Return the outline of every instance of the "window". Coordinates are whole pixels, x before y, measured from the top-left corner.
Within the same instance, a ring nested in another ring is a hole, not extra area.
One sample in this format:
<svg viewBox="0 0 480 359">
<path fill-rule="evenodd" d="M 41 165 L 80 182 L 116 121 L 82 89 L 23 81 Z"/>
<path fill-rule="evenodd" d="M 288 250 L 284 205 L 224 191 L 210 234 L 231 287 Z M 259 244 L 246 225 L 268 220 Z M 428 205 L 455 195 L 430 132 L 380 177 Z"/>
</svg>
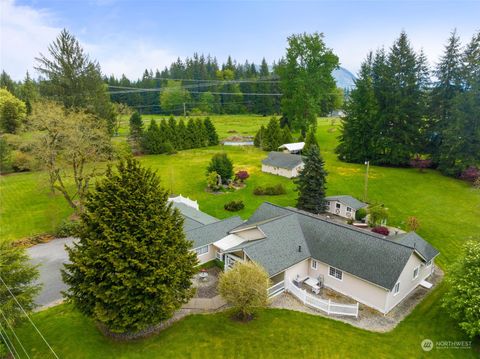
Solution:
<svg viewBox="0 0 480 359">
<path fill-rule="evenodd" d="M 400 286 L 400 282 L 397 282 L 394 287 L 393 294 L 396 295 L 399 293 Z"/>
<path fill-rule="evenodd" d="M 317 268 L 317 261 L 312 259 L 311 266 L 312 269 L 316 270 Z"/>
<path fill-rule="evenodd" d="M 337 269 L 333 267 L 329 267 L 329 274 L 330 276 L 335 278 L 342 281 L 343 275 L 342 271 Z"/>
<path fill-rule="evenodd" d="M 415 280 L 418 276 L 419 272 L 419 266 L 418 266 L 414 268 L 413 275 L 413 279 L 411 280 Z"/>
<path fill-rule="evenodd" d="M 336 208 L 339 209 L 341 208 L 341 204 L 337 202 L 336 204 Z"/>
<path fill-rule="evenodd" d="M 330 204 L 330 201 L 326 201 L 326 204 L 329 208 Z"/>
<path fill-rule="evenodd" d="M 208 244 L 207 246 L 200 247 L 193 250 L 196 252 L 197 256 L 202 255 L 208 253 L 208 246 L 209 248 Z"/>
<path fill-rule="evenodd" d="M 426 267 L 427 267 L 431 266 L 432 262 L 432 260 L 430 260 L 426 263 Z"/>
<path fill-rule="evenodd" d="M 351 212 L 352 211 L 351 207 L 347 207 L 346 210 L 347 212 Z"/>
</svg>

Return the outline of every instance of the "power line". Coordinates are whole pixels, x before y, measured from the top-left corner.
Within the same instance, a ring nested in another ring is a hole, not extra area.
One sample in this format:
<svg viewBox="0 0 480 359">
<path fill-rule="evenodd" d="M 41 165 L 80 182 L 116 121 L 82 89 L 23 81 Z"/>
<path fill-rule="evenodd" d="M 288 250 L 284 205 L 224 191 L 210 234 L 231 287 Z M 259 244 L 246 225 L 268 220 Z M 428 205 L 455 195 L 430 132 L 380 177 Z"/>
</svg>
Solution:
<svg viewBox="0 0 480 359">
<path fill-rule="evenodd" d="M 220 83 L 226 81 L 232 81 L 230 80 L 219 80 L 197 79 L 187 79 L 179 78 L 159 77 L 156 77 L 152 78 L 147 78 L 147 80 L 169 80 L 178 81 L 199 82 L 215 82 Z M 245 79 L 237 80 L 235 81 L 239 81 L 247 83 L 259 82 L 263 83 L 270 82 L 275 83 L 273 82 L 278 82 L 281 80 L 270 80 L 276 78 L 274 77 L 264 77 L 262 78 L 257 78 Z"/>
<path fill-rule="evenodd" d="M 25 310 L 19 302 L 8 286 L 6 284 L 2 277 L 0 275 L 0 280 L 6 288 L 7 290 L 20 308 L 24 314 L 38 333 L 47 346 L 56 358 L 59 359 L 59 357 L 58 356 L 50 345 L 40 331 L 36 326 Z"/>
<path fill-rule="evenodd" d="M 10 329 L 17 341 L 20 345 L 24 353 L 26 354 L 27 358 L 31 358 L 30 357 L 22 343 L 16 334 L 13 328 L 9 322 L 8 321 L 3 311 L 0 308 L 0 312 L 5 320 L 5 321 L 7 325 Z"/>
<path fill-rule="evenodd" d="M 6 331 L 3 327 L 1 323 L 0 324 L 0 334 L 2 337 L 3 341 L 6 345 L 8 349 L 14 358 L 15 358 L 15 354 L 16 354 L 19 359 L 20 357 L 15 347 L 9 337 Z M 2 333 L 2 330 L 5 335 L 5 337 Z M 13 352 L 12 350 L 13 348 Z"/>
</svg>

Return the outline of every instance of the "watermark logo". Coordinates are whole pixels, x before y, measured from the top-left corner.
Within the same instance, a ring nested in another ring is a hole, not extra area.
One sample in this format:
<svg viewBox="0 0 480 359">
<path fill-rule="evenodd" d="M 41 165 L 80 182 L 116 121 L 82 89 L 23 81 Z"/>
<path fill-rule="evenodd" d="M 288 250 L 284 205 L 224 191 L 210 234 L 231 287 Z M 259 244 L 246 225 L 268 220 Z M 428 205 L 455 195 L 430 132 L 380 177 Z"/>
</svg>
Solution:
<svg viewBox="0 0 480 359">
<path fill-rule="evenodd" d="M 437 341 L 434 343 L 432 340 L 428 339 L 424 339 L 421 343 L 421 348 L 426 352 L 428 352 L 435 348 L 436 350 L 445 349 L 471 349 L 472 347 L 472 342 L 470 341 L 451 341 L 447 340 Z"/>
<path fill-rule="evenodd" d="M 429 339 L 425 339 L 421 342 L 421 346 L 423 350 L 427 352 L 432 350 L 434 346 L 433 341 Z"/>
</svg>

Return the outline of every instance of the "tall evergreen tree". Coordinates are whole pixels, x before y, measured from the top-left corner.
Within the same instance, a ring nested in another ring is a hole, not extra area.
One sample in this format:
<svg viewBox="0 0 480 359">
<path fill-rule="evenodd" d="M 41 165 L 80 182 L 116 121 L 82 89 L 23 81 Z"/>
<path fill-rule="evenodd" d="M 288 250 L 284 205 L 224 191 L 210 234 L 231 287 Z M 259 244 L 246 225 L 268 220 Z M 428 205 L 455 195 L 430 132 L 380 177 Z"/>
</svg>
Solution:
<svg viewBox="0 0 480 359">
<path fill-rule="evenodd" d="M 292 143 L 293 141 L 293 137 L 290 130 L 288 126 L 285 126 L 282 131 L 282 144 L 287 143 Z"/>
<path fill-rule="evenodd" d="M 147 129 L 144 133 L 142 137 L 142 147 L 145 152 L 149 154 L 158 154 L 162 152 L 162 146 L 163 142 L 161 133 L 158 125 L 155 120 L 152 119 Z"/>
<path fill-rule="evenodd" d="M 137 144 L 140 143 L 143 132 L 143 122 L 141 116 L 138 112 L 139 111 L 135 111 L 131 116 L 129 120 L 130 134 L 131 139 Z"/>
<path fill-rule="evenodd" d="M 204 120 L 204 125 L 207 132 L 208 140 L 208 145 L 211 146 L 218 145 L 219 141 L 218 135 L 214 126 L 212 122 L 208 116 Z"/>
<path fill-rule="evenodd" d="M 189 147 L 190 145 L 188 140 L 187 142 L 187 131 L 184 120 L 183 118 L 180 118 L 177 128 L 177 149 L 181 150 L 191 148 Z"/>
<path fill-rule="evenodd" d="M 340 158 L 349 162 L 360 162 L 372 159 L 376 157 L 375 140 L 377 136 L 375 129 L 378 112 L 378 105 L 373 85 L 372 70 L 373 55 L 370 53 L 362 64 L 358 77 L 355 81 L 355 87 L 352 91 L 347 102 L 345 111 L 346 115 L 342 120 L 342 125 L 341 134 L 339 138 L 339 144 L 336 151 Z"/>
<path fill-rule="evenodd" d="M 309 150 L 314 146 L 320 149 L 320 148 L 317 141 L 315 133 L 315 128 L 313 127 L 311 127 L 307 133 L 303 150 L 304 153 L 308 153 Z"/>
<path fill-rule="evenodd" d="M 254 138 L 254 146 L 256 147 L 263 148 L 263 143 L 265 135 L 266 130 L 264 125 L 262 124 L 260 128 L 257 132 Z"/>
<path fill-rule="evenodd" d="M 262 138 L 262 146 L 263 150 L 268 151 L 277 151 L 279 146 L 283 145 L 283 133 L 279 123 L 278 119 L 273 116 L 270 120 L 268 125 L 265 130 L 264 134 Z"/>
<path fill-rule="evenodd" d="M 190 288 L 197 261 L 195 254 L 191 250 L 191 242 L 186 239 L 183 230 L 183 219 L 180 213 L 168 203 L 168 192 L 160 187 L 160 182 L 155 173 L 148 169 L 142 168 L 138 161 L 130 159 L 126 162 L 120 162 L 116 170 L 109 168 L 104 179 L 98 182 L 95 191 L 87 196 L 85 213 L 81 216 L 80 242 L 67 250 L 72 264 L 66 264 L 62 274 L 64 281 L 69 287 L 65 295 L 79 311 L 104 325 L 109 331 L 117 333 L 137 332 L 158 324 L 168 318 L 194 295 Z"/>
<path fill-rule="evenodd" d="M 270 71 L 267 63 L 264 57 L 261 63 L 259 75 L 260 78 L 256 87 L 258 93 L 272 93 L 271 84 L 268 80 L 270 76 Z M 258 96 L 255 100 L 257 105 L 256 106 L 256 112 L 265 116 L 273 113 L 273 96 Z"/>
<path fill-rule="evenodd" d="M 299 209 L 316 214 L 324 212 L 326 208 L 325 196 L 326 192 L 326 181 L 327 173 L 324 167 L 324 161 L 321 156 L 318 147 L 312 146 L 305 154 L 305 164 L 303 169 L 294 181 L 298 192 L 298 195 L 296 207 Z"/>
<path fill-rule="evenodd" d="M 106 86 L 103 82 L 99 63 L 91 60 L 80 45 L 78 40 L 64 28 L 53 43 L 49 45 L 48 50 L 50 57 L 40 54 L 40 57 L 36 58 L 37 64 L 35 68 L 45 79 L 41 84 L 41 88 L 45 95 L 61 102 L 67 108 L 85 108 L 90 112 L 105 120 L 110 131 L 113 132 L 113 127 L 115 115 Z"/>
<path fill-rule="evenodd" d="M 430 118 L 428 124 L 429 125 L 427 134 L 429 142 L 429 146 L 428 150 L 432 155 L 434 162 L 438 162 L 445 130 L 452 119 L 452 113 L 456 96 L 463 91 L 462 55 L 460 38 L 454 29 L 445 47 L 444 53 L 434 71 L 436 81 L 432 90 L 430 104 Z"/>
</svg>

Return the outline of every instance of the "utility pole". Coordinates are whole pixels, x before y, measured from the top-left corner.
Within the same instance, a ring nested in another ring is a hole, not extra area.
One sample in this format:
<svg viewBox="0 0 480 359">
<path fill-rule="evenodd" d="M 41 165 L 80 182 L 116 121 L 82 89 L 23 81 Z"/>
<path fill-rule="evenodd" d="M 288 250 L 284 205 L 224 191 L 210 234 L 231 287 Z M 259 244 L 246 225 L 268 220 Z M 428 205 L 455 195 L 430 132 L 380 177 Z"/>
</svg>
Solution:
<svg viewBox="0 0 480 359">
<path fill-rule="evenodd" d="M 364 194 L 364 202 L 367 202 L 368 194 L 368 181 L 369 165 L 369 161 L 365 161 L 366 169 L 365 177 Z"/>
<path fill-rule="evenodd" d="M 184 117 L 186 117 L 186 106 L 185 102 L 183 103 Z"/>
</svg>

